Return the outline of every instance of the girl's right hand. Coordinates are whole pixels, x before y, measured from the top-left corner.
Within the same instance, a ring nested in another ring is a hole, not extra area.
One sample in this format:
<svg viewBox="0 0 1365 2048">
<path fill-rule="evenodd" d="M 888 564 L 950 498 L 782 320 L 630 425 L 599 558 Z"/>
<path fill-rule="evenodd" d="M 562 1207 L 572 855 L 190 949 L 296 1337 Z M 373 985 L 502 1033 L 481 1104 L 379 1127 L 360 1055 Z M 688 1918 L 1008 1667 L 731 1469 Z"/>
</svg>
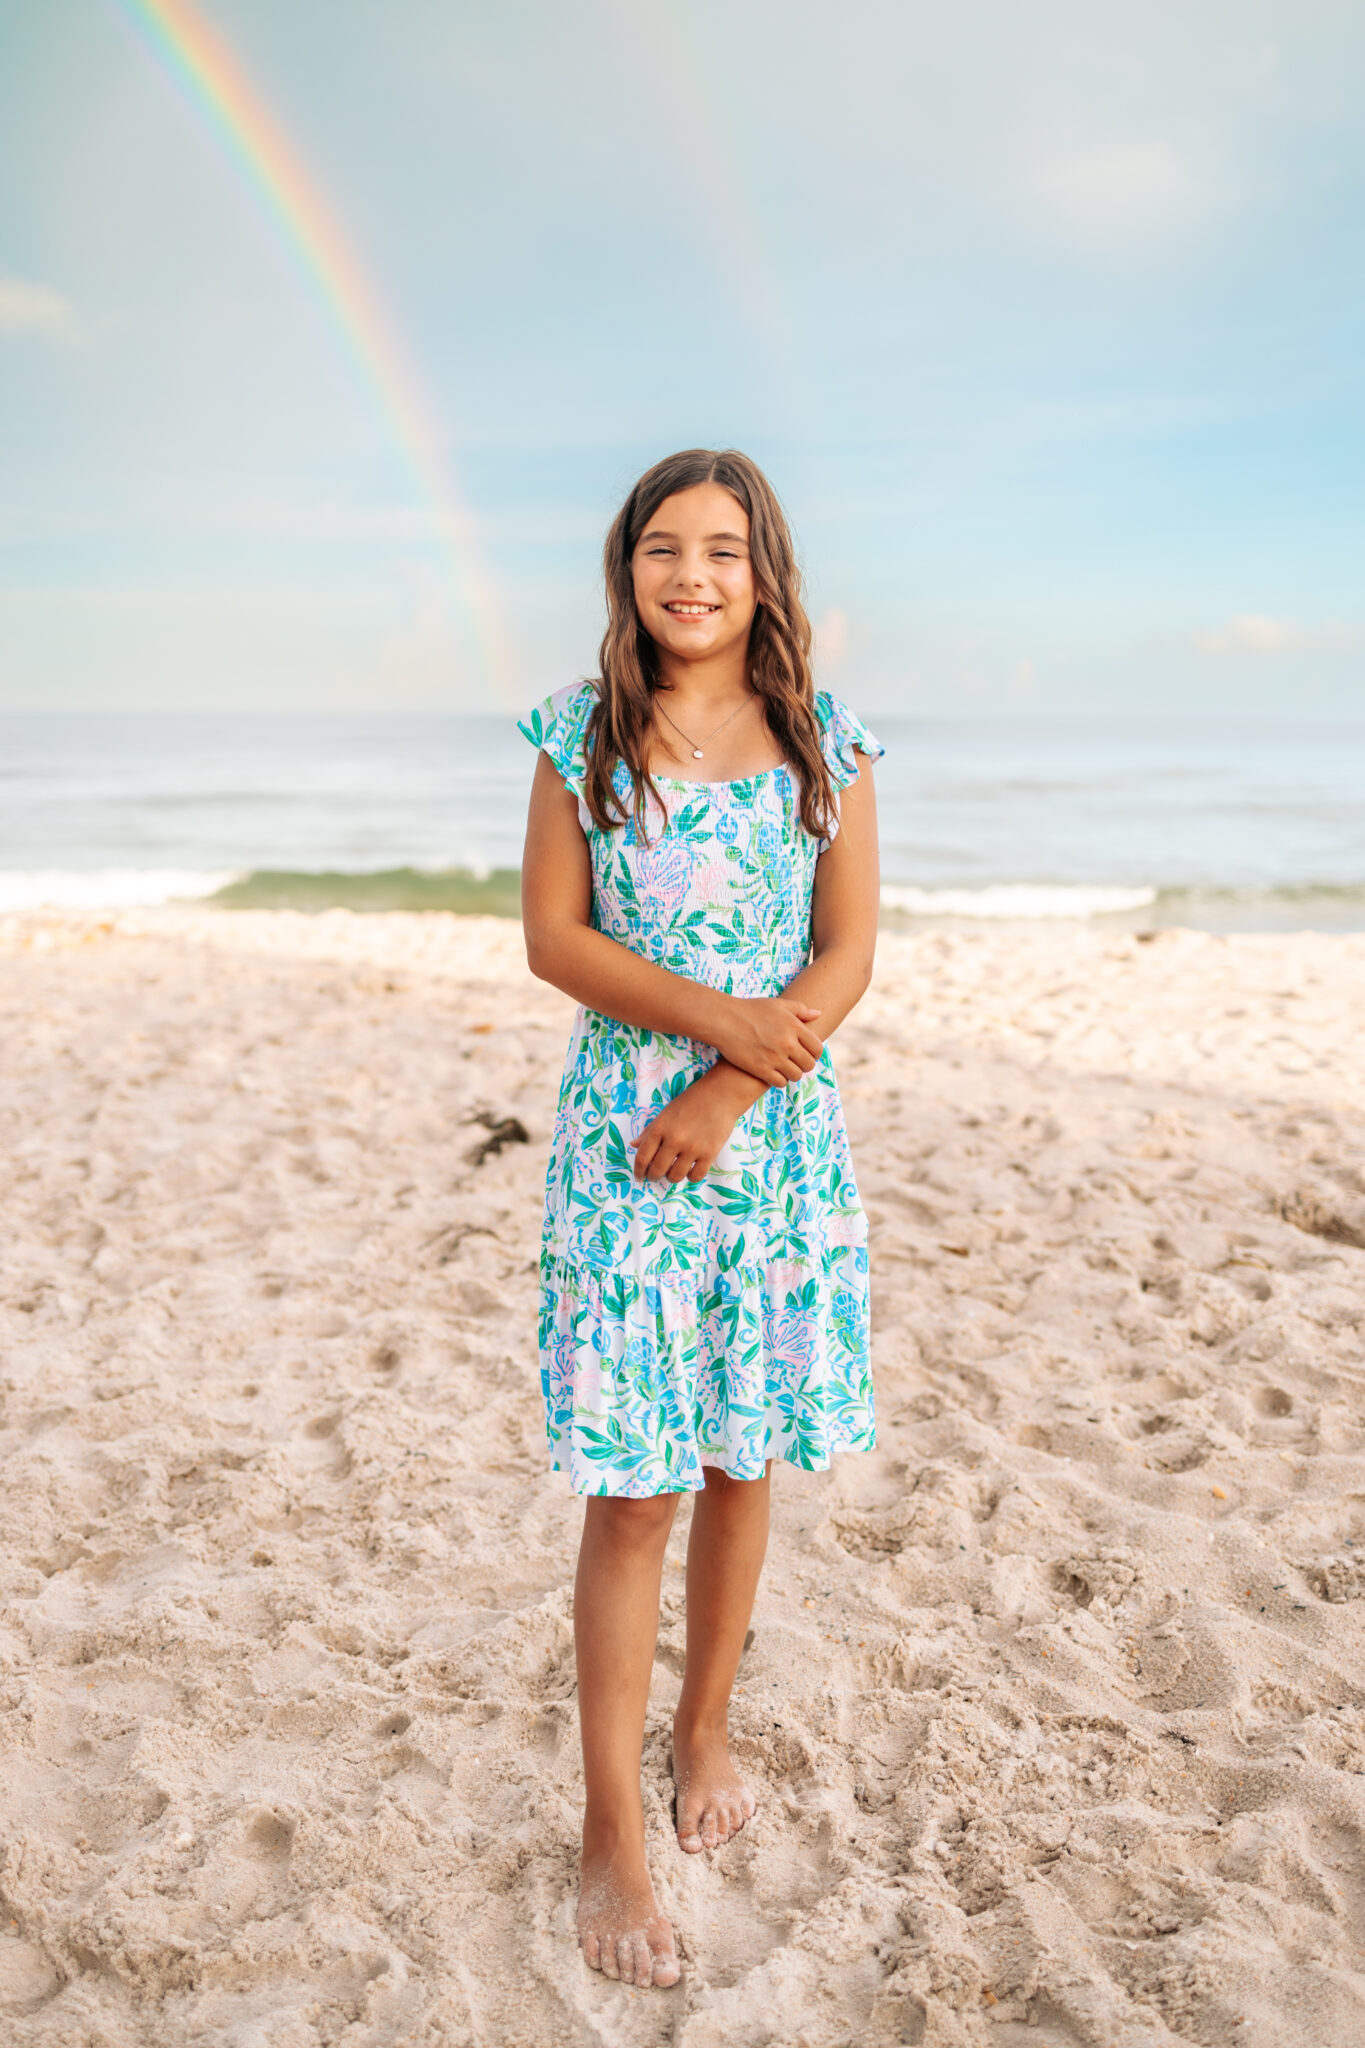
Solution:
<svg viewBox="0 0 1365 2048">
<path fill-rule="evenodd" d="M 776 998 L 728 998 L 713 1044 L 724 1059 L 768 1086 L 781 1086 L 812 1071 L 820 1059 L 824 1042 L 811 1027 L 820 1010 L 780 996 Z"/>
</svg>

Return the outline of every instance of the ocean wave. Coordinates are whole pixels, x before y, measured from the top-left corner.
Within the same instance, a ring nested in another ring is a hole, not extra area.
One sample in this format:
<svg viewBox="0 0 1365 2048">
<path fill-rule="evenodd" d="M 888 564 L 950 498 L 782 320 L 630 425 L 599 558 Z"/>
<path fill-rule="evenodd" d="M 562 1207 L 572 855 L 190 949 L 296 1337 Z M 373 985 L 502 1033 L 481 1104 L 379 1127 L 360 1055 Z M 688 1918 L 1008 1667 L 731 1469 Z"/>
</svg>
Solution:
<svg viewBox="0 0 1365 2048">
<path fill-rule="evenodd" d="M 48 910 L 91 913 L 195 902 L 214 910 L 425 912 L 518 918 L 521 876 L 515 867 L 404 867 L 376 871 L 264 869 L 0 869 L 0 915 Z M 890 883 L 882 888 L 882 912 L 893 928 L 905 918 L 930 923 L 1112 920 L 1126 929 L 1180 927 L 1217 932 L 1365 931 L 1365 883 L 1240 888 L 1001 883 L 971 888 Z"/>
<path fill-rule="evenodd" d="M 975 889 L 953 888 L 925 888 L 887 883 L 881 889 L 882 908 L 919 917 L 940 917 L 987 920 L 1085 919 L 1142 910 L 1156 903 L 1158 891 L 1153 887 L 1122 887 L 1089 885 L 998 884 Z"/>
<path fill-rule="evenodd" d="M 63 870 L 0 870 L 0 914 L 43 909 L 94 910 L 150 907 L 176 901 L 210 898 L 240 879 L 241 870 L 200 870 L 111 868 L 87 871 Z"/>
<path fill-rule="evenodd" d="M 269 870 L 261 869 L 239 876 L 213 898 L 215 908 L 316 911 L 344 908 L 355 912 L 414 911 L 442 911 L 455 914 L 519 917 L 520 913 L 520 871 L 514 868 L 466 868 L 432 869 L 408 867 L 366 872 Z"/>
</svg>

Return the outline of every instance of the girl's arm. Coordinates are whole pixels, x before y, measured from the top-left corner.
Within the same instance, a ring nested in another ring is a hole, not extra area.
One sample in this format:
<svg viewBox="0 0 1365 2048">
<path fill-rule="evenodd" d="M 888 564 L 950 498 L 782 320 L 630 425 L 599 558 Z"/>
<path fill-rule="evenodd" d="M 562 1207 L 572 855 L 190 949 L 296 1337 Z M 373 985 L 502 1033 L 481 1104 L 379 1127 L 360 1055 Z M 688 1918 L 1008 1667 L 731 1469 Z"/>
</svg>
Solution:
<svg viewBox="0 0 1365 2048">
<path fill-rule="evenodd" d="M 835 838 L 818 859 L 812 901 L 812 961 L 788 985 L 783 995 L 820 1006 L 823 1036 L 827 1039 L 852 1011 L 868 987 L 872 976 L 880 907 L 879 849 L 875 790 L 869 757 L 854 749 L 860 777 L 840 793 L 840 824 Z"/>
<path fill-rule="evenodd" d="M 628 1024 L 713 1044 L 728 1063 L 754 1081 L 756 1094 L 813 1070 L 823 1043 L 810 1022 L 819 1013 L 806 995 L 761 999 L 735 998 L 663 969 L 591 927 L 592 872 L 586 841 L 578 819 L 577 801 L 543 752 L 538 760 L 532 792 L 522 870 L 522 911 L 530 971 L 594 1010 Z"/>
<path fill-rule="evenodd" d="M 840 830 L 818 861 L 812 903 L 813 958 L 783 992 L 817 1007 L 826 1038 L 846 1018 L 869 985 L 873 965 L 880 898 L 879 861 L 875 793 L 868 757 L 858 752 L 859 779 L 840 793 Z M 635 1171 L 638 1177 L 702 1180 L 741 1114 L 765 1092 L 767 1085 L 723 1056 L 655 1117 L 637 1141 Z"/>
</svg>

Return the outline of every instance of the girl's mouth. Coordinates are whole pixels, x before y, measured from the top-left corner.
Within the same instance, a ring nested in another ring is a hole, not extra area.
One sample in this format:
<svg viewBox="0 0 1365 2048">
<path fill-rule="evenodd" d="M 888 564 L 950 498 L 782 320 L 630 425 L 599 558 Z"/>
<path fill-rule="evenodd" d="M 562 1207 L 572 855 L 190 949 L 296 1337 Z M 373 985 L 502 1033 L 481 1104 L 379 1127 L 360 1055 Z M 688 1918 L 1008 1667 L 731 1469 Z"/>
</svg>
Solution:
<svg viewBox="0 0 1365 2048">
<path fill-rule="evenodd" d="M 673 616 L 683 618 L 698 618 L 707 616 L 720 609 L 719 605 L 702 603 L 678 601 L 668 601 L 663 608 Z"/>
</svg>

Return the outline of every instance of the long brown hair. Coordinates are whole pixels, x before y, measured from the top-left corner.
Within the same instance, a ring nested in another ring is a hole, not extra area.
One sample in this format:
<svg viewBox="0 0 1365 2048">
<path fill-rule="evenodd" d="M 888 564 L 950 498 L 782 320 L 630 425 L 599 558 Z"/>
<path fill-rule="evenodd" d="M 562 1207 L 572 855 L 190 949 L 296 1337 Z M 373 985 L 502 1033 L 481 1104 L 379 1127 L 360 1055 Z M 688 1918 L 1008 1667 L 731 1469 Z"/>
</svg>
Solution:
<svg viewBox="0 0 1365 2048">
<path fill-rule="evenodd" d="M 626 821 L 612 781 L 616 761 L 623 761 L 630 773 L 637 833 L 644 833 L 647 794 L 663 810 L 661 794 L 644 766 L 655 693 L 660 687 L 658 649 L 638 618 L 634 596 L 633 555 L 660 503 L 674 494 L 712 481 L 729 491 L 749 516 L 751 558 L 757 601 L 748 647 L 749 681 L 760 698 L 769 727 L 799 779 L 801 824 L 815 837 L 827 837 L 837 814 L 829 772 L 823 752 L 810 661 L 812 636 L 788 523 L 774 491 L 755 463 L 739 451 L 692 449 L 664 458 L 638 479 L 608 532 L 603 552 L 608 618 L 599 654 L 601 681 L 585 735 L 587 761 L 584 800 L 597 826 L 608 830 Z"/>
</svg>

